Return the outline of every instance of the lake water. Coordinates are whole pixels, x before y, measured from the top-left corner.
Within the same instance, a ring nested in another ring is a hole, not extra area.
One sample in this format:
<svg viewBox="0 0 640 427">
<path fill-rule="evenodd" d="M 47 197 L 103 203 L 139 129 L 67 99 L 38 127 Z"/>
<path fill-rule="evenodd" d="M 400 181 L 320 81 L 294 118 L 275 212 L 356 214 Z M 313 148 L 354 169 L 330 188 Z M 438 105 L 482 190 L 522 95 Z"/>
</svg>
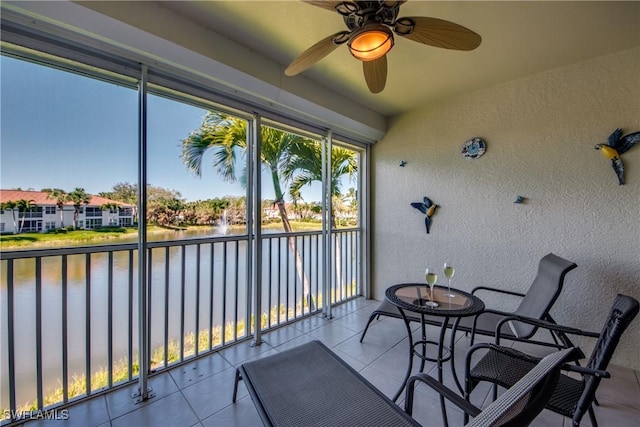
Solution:
<svg viewBox="0 0 640 427">
<path fill-rule="evenodd" d="M 152 349 L 163 346 L 165 338 L 165 321 L 169 339 L 179 340 L 182 322 L 186 331 L 195 331 L 197 311 L 200 331 L 208 330 L 209 325 L 233 324 L 236 319 L 245 319 L 247 314 L 247 242 L 242 240 L 157 248 L 150 251 L 151 300 L 150 317 Z M 89 262 L 85 255 L 68 255 L 67 284 L 68 359 L 69 381 L 75 376 L 84 374 L 87 342 L 87 311 L 90 327 L 91 371 L 107 366 L 109 311 L 109 279 L 112 275 L 112 340 L 114 362 L 128 356 L 128 330 L 132 331 L 134 355 L 137 349 L 137 252 L 92 253 Z M 36 306 L 35 263 L 33 259 L 14 261 L 14 310 L 17 398 L 19 405 L 35 400 L 36 372 Z M 63 302 L 61 256 L 42 258 L 42 323 L 43 380 L 45 393 L 61 385 L 62 371 L 62 308 Z M 263 245 L 263 313 L 279 303 L 293 307 L 303 294 L 302 280 L 295 270 L 295 257 L 289 249 L 286 238 L 269 239 L 266 235 Z M 297 236 L 296 243 L 312 293 L 317 295 L 322 278 L 322 268 L 315 260 L 321 254 L 320 235 Z M 6 274 L 2 272 L 0 282 L 2 317 L 2 346 L 7 344 L 7 293 Z M 8 408 L 7 351 L 2 350 L 2 388 L 1 407 Z M 354 261 L 353 245 L 347 239 L 340 249 L 349 263 Z M 181 233 L 180 238 L 209 237 L 213 232 L 202 230 L 198 232 Z M 176 240 L 176 234 L 172 232 L 161 236 L 155 235 L 153 240 Z M 86 277 L 91 277 L 90 294 L 88 299 Z M 133 324 L 129 325 L 129 308 L 131 304 Z M 350 274 L 346 266 L 342 274 Z M 132 289 L 129 279 L 132 270 Z"/>
</svg>

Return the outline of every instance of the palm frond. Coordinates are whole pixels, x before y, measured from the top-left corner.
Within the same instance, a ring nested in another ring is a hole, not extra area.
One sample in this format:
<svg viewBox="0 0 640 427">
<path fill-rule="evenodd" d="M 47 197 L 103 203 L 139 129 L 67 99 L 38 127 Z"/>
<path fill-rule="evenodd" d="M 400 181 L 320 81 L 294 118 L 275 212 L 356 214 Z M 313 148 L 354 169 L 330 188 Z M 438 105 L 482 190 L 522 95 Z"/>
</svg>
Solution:
<svg viewBox="0 0 640 427">
<path fill-rule="evenodd" d="M 235 151 L 232 146 L 227 145 L 217 146 L 213 154 L 214 160 L 213 165 L 219 175 L 221 175 L 223 179 L 228 182 L 232 182 L 236 181 L 235 170 Z"/>
<path fill-rule="evenodd" d="M 213 152 L 213 166 L 225 181 L 235 181 L 235 166 L 236 156 L 234 147 L 246 148 L 246 121 L 215 112 L 209 111 L 206 115 L 200 128 L 191 133 L 182 143 L 182 158 L 187 168 L 198 176 L 202 176 L 202 164 L 205 153 L 211 148 Z"/>
<path fill-rule="evenodd" d="M 300 192 L 301 188 L 307 185 L 311 185 L 313 181 L 317 181 L 317 177 L 313 174 L 309 173 L 305 171 L 306 172 L 301 172 L 293 178 L 292 182 L 289 188 L 289 194 L 296 194 Z"/>
<path fill-rule="evenodd" d="M 182 148 L 182 152 L 181 156 L 188 170 L 200 177 L 202 173 L 202 163 L 205 151 L 211 147 L 209 138 L 205 135 L 192 133 L 188 138 L 183 141 Z"/>
</svg>

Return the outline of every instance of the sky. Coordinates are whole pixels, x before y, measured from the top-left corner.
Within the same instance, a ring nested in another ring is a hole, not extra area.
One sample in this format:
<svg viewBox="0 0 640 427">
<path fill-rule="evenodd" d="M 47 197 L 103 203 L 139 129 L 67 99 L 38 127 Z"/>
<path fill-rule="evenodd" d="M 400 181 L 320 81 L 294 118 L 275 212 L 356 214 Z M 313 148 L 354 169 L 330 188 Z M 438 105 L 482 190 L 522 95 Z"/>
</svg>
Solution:
<svg viewBox="0 0 640 427">
<path fill-rule="evenodd" d="M 79 186 L 90 194 L 109 191 L 118 182 L 136 183 L 138 158 L 138 122 L 137 113 L 138 95 L 136 90 L 0 55 L 0 188 L 7 189 L 17 188 L 39 190 L 43 188 L 60 188 L 68 192 Z M 201 126 L 206 110 L 150 94 L 148 101 L 147 183 L 179 192 L 187 202 L 231 195 L 238 196 L 246 194 L 239 182 L 228 183 L 221 180 L 213 168 L 211 153 L 205 154 L 201 177 L 197 177 L 186 168 L 181 158 L 181 141 Z M 302 192 L 303 199 L 308 202 L 320 200 L 320 185 L 313 185 Z M 263 172 L 263 198 L 271 200 L 274 196 L 270 178 Z"/>
</svg>

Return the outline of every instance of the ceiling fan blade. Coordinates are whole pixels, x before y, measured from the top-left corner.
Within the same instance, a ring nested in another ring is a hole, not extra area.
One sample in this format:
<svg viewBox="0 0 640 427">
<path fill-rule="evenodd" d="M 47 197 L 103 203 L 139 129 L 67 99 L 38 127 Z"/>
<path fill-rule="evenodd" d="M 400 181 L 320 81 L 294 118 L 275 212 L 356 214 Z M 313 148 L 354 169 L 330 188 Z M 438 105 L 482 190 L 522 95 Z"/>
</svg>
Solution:
<svg viewBox="0 0 640 427">
<path fill-rule="evenodd" d="M 342 31 L 331 35 L 321 40 L 306 50 L 291 63 L 285 70 L 285 74 L 288 76 L 294 76 L 305 70 L 332 52 L 341 44 L 347 41 L 349 32 L 347 31 Z"/>
<path fill-rule="evenodd" d="M 319 7 L 328 10 L 336 12 L 336 6 L 342 3 L 343 3 L 343 1 L 317 0 L 302 0 L 302 1 L 311 5 Z"/>
<path fill-rule="evenodd" d="M 467 28 L 449 21 L 428 17 L 403 17 L 396 20 L 396 33 L 405 38 L 421 43 L 442 48 L 467 51 L 472 50 L 478 47 L 482 40 L 481 36 L 473 31 Z M 411 27 L 409 21 L 413 21 L 413 30 L 407 34 L 402 32 L 406 29 Z"/>
<path fill-rule="evenodd" d="M 364 75 L 368 88 L 373 93 L 380 93 L 385 87 L 387 76 L 387 59 L 385 55 L 378 59 L 371 61 L 363 61 L 363 67 Z"/>
</svg>

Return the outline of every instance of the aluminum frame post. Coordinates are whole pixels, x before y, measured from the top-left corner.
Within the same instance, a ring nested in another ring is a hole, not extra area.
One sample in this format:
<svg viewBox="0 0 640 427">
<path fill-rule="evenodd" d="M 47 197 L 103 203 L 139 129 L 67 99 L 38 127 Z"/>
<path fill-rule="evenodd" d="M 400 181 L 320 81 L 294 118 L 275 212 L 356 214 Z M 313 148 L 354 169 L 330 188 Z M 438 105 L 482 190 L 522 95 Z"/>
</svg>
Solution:
<svg viewBox="0 0 640 427">
<path fill-rule="evenodd" d="M 371 165 L 371 146 L 367 146 L 362 157 L 364 157 L 360 163 L 359 174 L 360 191 L 358 203 L 360 212 L 359 214 L 361 234 L 360 247 L 361 247 L 360 268 L 361 279 L 359 282 L 361 286 L 360 290 L 366 299 L 372 298 L 371 267 L 371 236 L 370 232 L 371 226 L 371 181 L 370 177 Z"/>
<path fill-rule="evenodd" d="M 331 184 L 331 167 L 332 131 L 328 130 L 327 135 L 322 142 L 322 199 L 323 221 L 322 227 L 323 241 L 323 264 L 324 268 L 323 301 L 323 315 L 331 320 L 332 316 L 331 291 L 332 287 L 332 258 L 331 239 L 332 235 L 331 224 L 331 211 L 332 207 L 331 198 L 332 191 Z"/>
<path fill-rule="evenodd" d="M 262 296 L 262 238 L 261 215 L 261 128 L 261 120 L 258 114 L 254 113 L 247 142 L 251 154 L 248 163 L 248 181 L 253 185 L 248 185 L 249 191 L 247 197 L 248 210 L 249 246 L 252 250 L 248 250 L 248 258 L 247 263 L 251 271 L 249 275 L 250 279 L 251 292 L 253 304 L 254 330 L 254 338 L 251 345 L 258 346 L 262 344 L 261 320 Z"/>
<path fill-rule="evenodd" d="M 132 396 L 135 404 L 139 403 L 155 396 L 148 384 L 148 376 L 150 364 L 149 346 L 148 295 L 149 288 L 147 270 L 146 208 L 147 186 L 147 65 L 142 65 L 138 91 L 139 97 L 139 111 L 138 172 L 138 306 L 139 344 L 138 353 L 139 373 L 138 390 Z"/>
</svg>

